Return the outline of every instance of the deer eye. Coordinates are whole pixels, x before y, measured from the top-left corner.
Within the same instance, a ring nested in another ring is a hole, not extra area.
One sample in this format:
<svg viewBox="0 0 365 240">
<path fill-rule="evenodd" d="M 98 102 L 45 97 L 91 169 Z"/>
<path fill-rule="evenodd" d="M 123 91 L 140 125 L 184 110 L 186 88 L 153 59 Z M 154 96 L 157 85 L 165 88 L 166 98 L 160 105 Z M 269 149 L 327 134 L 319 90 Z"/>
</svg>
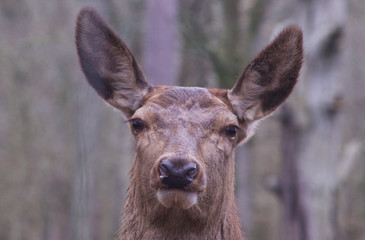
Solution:
<svg viewBox="0 0 365 240">
<path fill-rule="evenodd" d="M 232 140 L 236 138 L 239 127 L 234 125 L 230 125 L 226 127 L 225 130 L 225 134 L 228 138 L 232 139 Z"/>
<path fill-rule="evenodd" d="M 145 124 L 141 119 L 135 118 L 134 119 L 130 119 L 129 122 L 131 123 L 131 127 L 134 133 L 138 133 L 145 129 Z"/>
</svg>

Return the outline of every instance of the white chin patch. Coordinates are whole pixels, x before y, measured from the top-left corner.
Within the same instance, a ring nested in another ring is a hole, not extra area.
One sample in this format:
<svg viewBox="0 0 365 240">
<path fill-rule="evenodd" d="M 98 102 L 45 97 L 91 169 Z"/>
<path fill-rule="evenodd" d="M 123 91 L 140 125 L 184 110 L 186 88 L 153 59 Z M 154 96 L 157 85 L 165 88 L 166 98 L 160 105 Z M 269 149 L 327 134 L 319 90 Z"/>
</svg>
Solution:
<svg viewBox="0 0 365 240">
<path fill-rule="evenodd" d="M 187 192 L 182 190 L 174 189 L 167 190 L 165 189 L 159 189 L 156 194 L 158 200 L 161 204 L 167 208 L 187 209 L 191 207 L 195 204 L 197 203 L 198 196 L 198 192 Z"/>
</svg>

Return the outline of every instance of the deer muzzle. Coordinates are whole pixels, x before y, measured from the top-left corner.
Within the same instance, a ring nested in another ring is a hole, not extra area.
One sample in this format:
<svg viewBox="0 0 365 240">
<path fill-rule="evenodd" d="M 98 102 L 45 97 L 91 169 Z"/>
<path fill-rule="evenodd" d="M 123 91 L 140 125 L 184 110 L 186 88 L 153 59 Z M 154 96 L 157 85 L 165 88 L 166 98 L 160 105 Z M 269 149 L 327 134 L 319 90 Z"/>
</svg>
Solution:
<svg viewBox="0 0 365 240">
<path fill-rule="evenodd" d="M 165 159 L 167 160 L 162 160 L 159 166 L 160 180 L 167 188 L 172 189 L 182 189 L 187 186 L 193 182 L 198 172 L 197 165 L 184 159 Z"/>
<path fill-rule="evenodd" d="M 159 202 L 164 206 L 168 208 L 174 208 L 187 209 L 196 204 L 200 193 L 204 192 L 206 183 L 206 179 L 203 167 L 193 158 L 186 158 L 166 157 L 166 156 L 159 159 L 155 164 L 151 172 L 151 177 L 150 181 L 151 185 L 156 191 L 156 195 Z"/>
</svg>

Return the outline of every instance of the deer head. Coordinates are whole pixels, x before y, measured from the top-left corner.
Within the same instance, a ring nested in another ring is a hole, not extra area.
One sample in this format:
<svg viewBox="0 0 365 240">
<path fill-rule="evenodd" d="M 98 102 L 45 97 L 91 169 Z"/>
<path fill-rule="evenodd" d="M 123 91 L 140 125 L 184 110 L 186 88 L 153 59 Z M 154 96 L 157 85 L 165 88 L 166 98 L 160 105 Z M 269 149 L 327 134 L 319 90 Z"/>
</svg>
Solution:
<svg viewBox="0 0 365 240">
<path fill-rule="evenodd" d="M 131 52 L 123 42 L 92 9 L 86 8 L 81 11 L 78 17 L 76 32 L 76 43 L 82 69 L 89 83 L 104 100 L 121 111 L 127 118 L 136 141 L 136 154 L 131 172 L 131 179 L 121 232 L 121 239 L 139 239 L 147 236 L 151 239 L 172 238 L 205 239 L 201 236 L 211 236 L 224 239 L 237 239 L 242 238 L 234 197 L 234 148 L 252 136 L 255 124 L 275 110 L 288 96 L 296 83 L 302 62 L 302 32 L 297 26 L 291 26 L 282 31 L 274 41 L 270 44 L 249 63 L 231 90 L 211 89 L 192 87 L 151 86 Z"/>
</svg>

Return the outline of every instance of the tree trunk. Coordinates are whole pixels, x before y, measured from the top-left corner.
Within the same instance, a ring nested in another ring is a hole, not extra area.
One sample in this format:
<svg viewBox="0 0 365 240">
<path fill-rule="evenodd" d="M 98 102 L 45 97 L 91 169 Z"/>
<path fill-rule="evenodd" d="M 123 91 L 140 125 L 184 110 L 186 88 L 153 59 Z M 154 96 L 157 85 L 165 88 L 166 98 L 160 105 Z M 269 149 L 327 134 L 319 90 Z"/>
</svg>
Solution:
<svg viewBox="0 0 365 240">
<path fill-rule="evenodd" d="M 295 21 L 303 28 L 305 39 L 305 65 L 301 72 L 301 77 L 294 93 L 289 100 L 288 106 L 282 110 L 282 153 L 283 157 L 281 175 L 278 188 L 282 202 L 282 239 L 299 240 L 331 240 L 336 239 L 337 225 L 336 211 L 337 167 L 341 155 L 342 137 L 342 88 L 340 67 L 343 54 L 339 51 L 344 32 L 343 28 L 346 10 L 345 2 L 341 0 L 334 1 L 299 1 L 295 3 L 289 3 L 282 9 L 273 7 L 269 15 L 283 16 L 283 11 L 287 11 L 287 18 L 295 16 Z M 280 24 L 276 26 L 266 22 L 265 27 L 273 29 L 282 28 Z M 281 6 L 282 4 L 274 3 Z"/>
<path fill-rule="evenodd" d="M 149 82 L 154 85 L 174 85 L 177 81 L 178 72 L 180 61 L 179 41 L 178 8 L 178 0 L 151 0 L 146 2 L 145 27 L 145 31 L 143 49 L 142 68 Z"/>
</svg>

